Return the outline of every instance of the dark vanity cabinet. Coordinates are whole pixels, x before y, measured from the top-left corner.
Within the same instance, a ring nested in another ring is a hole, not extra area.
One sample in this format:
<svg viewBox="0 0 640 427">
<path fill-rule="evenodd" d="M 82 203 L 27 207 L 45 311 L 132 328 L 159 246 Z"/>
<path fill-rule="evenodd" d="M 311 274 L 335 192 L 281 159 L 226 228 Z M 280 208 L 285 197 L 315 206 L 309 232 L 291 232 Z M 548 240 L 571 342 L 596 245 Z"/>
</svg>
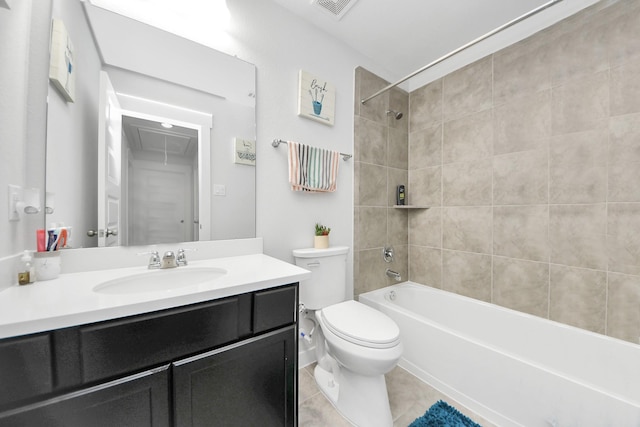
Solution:
<svg viewBox="0 0 640 427">
<path fill-rule="evenodd" d="M 297 324 L 298 284 L 292 284 L 226 298 L 118 319 L 26 336 L 0 340 L 0 427 L 11 426 L 295 426 L 297 417 Z"/>
</svg>

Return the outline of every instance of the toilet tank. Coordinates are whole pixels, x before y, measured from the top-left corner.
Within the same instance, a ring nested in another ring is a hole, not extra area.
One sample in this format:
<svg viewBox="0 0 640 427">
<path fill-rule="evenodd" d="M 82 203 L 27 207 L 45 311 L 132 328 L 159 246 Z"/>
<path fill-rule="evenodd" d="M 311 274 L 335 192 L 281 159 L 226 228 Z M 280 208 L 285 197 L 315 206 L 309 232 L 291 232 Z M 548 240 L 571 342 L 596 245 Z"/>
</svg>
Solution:
<svg viewBox="0 0 640 427">
<path fill-rule="evenodd" d="M 307 309 L 317 310 L 347 300 L 346 277 L 346 258 L 350 247 L 339 246 L 325 249 L 306 248 L 293 250 L 296 265 L 311 271 L 311 278 L 300 282 L 299 290 L 300 294 L 300 303 L 304 304 Z"/>
</svg>

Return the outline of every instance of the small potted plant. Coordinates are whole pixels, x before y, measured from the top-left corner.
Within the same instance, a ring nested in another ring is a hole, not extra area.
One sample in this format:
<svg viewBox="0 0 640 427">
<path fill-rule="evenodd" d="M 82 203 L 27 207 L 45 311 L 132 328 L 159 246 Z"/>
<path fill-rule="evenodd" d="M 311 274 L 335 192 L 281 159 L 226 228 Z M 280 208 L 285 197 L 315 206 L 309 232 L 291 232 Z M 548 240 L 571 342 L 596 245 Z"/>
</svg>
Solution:
<svg viewBox="0 0 640 427">
<path fill-rule="evenodd" d="M 324 249 L 329 247 L 329 234 L 331 230 L 330 228 L 320 224 L 316 222 L 315 227 L 314 248 L 319 249 Z"/>
</svg>

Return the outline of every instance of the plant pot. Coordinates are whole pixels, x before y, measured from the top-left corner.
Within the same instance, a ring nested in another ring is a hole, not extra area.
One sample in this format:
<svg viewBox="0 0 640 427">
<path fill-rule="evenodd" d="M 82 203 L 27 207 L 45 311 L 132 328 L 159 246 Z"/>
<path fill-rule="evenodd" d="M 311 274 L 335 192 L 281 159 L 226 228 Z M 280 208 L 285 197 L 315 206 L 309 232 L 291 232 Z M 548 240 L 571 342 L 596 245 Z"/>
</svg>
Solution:
<svg viewBox="0 0 640 427">
<path fill-rule="evenodd" d="M 329 247 L 329 235 L 323 235 L 321 236 L 314 236 L 314 248 L 317 249 L 325 249 Z"/>
</svg>

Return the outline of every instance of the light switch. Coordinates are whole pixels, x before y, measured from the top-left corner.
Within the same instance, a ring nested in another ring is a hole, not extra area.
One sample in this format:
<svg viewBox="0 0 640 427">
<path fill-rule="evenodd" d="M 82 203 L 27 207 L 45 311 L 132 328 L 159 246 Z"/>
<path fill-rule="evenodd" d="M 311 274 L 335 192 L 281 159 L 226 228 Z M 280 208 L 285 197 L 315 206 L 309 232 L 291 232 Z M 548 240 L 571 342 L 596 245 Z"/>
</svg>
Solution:
<svg viewBox="0 0 640 427">
<path fill-rule="evenodd" d="M 226 194 L 226 189 L 225 185 L 219 184 L 214 184 L 213 187 L 213 194 L 217 196 L 225 196 Z"/>
</svg>

